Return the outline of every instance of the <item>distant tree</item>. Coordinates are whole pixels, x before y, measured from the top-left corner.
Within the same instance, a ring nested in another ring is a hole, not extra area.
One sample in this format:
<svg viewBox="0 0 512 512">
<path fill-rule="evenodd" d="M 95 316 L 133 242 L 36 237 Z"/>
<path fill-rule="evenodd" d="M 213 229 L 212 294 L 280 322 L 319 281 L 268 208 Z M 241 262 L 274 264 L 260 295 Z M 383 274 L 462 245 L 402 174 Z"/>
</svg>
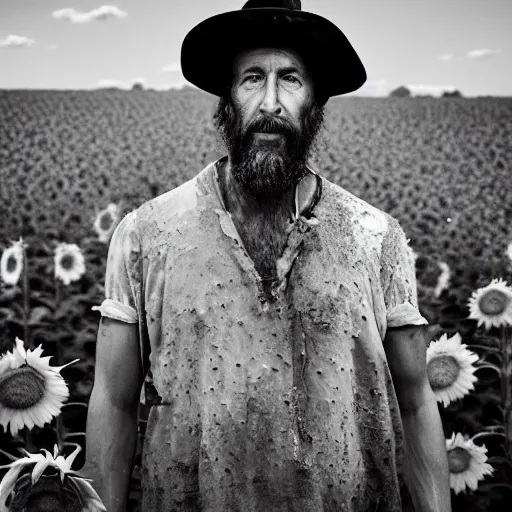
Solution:
<svg viewBox="0 0 512 512">
<path fill-rule="evenodd" d="M 390 97 L 409 97 L 411 96 L 411 92 L 408 88 L 404 86 L 400 86 L 389 93 Z"/>
<path fill-rule="evenodd" d="M 132 91 L 143 91 L 144 89 L 144 85 L 140 82 L 134 82 L 132 86 Z"/>
<path fill-rule="evenodd" d="M 442 97 L 448 97 L 446 98 L 453 97 L 461 98 L 463 96 L 461 92 L 458 90 L 454 90 L 452 91 L 447 91 L 443 92 Z"/>
</svg>

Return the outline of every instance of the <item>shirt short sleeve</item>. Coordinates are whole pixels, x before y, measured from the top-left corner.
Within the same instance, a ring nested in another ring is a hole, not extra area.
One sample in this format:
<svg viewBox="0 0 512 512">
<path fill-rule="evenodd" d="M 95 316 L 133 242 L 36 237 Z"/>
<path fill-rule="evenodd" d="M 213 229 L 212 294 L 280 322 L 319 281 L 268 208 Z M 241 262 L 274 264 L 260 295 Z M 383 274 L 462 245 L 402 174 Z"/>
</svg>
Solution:
<svg viewBox="0 0 512 512">
<path fill-rule="evenodd" d="M 428 325 L 428 321 L 421 315 L 418 308 L 414 257 L 403 230 L 395 218 L 389 217 L 388 229 L 383 240 L 381 258 L 381 282 L 384 294 L 384 300 L 386 308 L 386 317 L 387 327 L 399 327 L 407 325 Z"/>
<path fill-rule="evenodd" d="M 136 228 L 136 211 L 132 211 L 123 218 L 116 228 L 112 236 L 109 247 L 106 267 L 105 284 L 105 299 L 100 306 L 95 306 L 91 309 L 100 311 L 102 316 L 129 323 L 138 323 L 139 317 L 139 304 L 141 277 L 140 264 L 140 245 Z"/>
</svg>

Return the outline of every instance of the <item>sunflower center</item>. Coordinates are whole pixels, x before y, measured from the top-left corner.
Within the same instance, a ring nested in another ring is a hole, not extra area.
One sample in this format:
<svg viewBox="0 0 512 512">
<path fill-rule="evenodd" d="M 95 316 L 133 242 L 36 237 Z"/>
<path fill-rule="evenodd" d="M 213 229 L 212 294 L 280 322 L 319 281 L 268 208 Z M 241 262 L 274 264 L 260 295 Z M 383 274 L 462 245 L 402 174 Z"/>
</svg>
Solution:
<svg viewBox="0 0 512 512">
<path fill-rule="evenodd" d="M 107 231 L 110 229 L 113 222 L 113 218 L 110 212 L 105 212 L 100 218 L 100 222 L 99 222 L 101 230 Z"/>
<path fill-rule="evenodd" d="M 17 261 L 15 257 L 12 254 L 8 256 L 6 267 L 8 272 L 13 272 L 16 270 L 17 266 Z"/>
<path fill-rule="evenodd" d="M 74 264 L 74 256 L 70 254 L 67 254 L 63 255 L 60 261 L 61 266 L 66 270 L 69 270 L 73 268 Z"/>
<path fill-rule="evenodd" d="M 504 312 L 508 304 L 509 299 L 504 293 L 498 290 L 490 290 L 481 297 L 479 301 L 479 307 L 484 314 L 489 315 L 498 315 Z"/>
<path fill-rule="evenodd" d="M 45 387 L 45 380 L 43 376 L 33 368 L 27 365 L 7 371 L 0 380 L 0 404 L 11 409 L 26 409 L 31 407 L 38 403 L 44 397 Z"/>
<path fill-rule="evenodd" d="M 27 505 L 26 510 L 33 512 L 56 512 L 62 510 L 62 501 L 59 495 L 55 492 L 47 492 L 42 492 L 32 496 L 27 500 Z"/>
<path fill-rule="evenodd" d="M 467 450 L 460 447 L 456 447 L 448 452 L 447 456 L 448 456 L 449 469 L 451 473 L 460 473 L 465 471 L 469 468 L 471 457 Z"/>
<path fill-rule="evenodd" d="M 456 380 L 460 371 L 460 367 L 454 357 L 443 355 L 431 359 L 427 367 L 427 372 L 431 387 L 434 389 L 439 389 L 448 387 Z"/>
<path fill-rule="evenodd" d="M 14 495 L 10 510 L 17 512 L 23 511 L 28 512 L 82 512 L 84 507 L 76 491 L 69 486 L 61 483 L 60 478 L 58 474 L 50 476 L 48 474 L 51 470 L 47 469 L 44 473 L 34 485 L 28 485 L 18 490 Z"/>
</svg>

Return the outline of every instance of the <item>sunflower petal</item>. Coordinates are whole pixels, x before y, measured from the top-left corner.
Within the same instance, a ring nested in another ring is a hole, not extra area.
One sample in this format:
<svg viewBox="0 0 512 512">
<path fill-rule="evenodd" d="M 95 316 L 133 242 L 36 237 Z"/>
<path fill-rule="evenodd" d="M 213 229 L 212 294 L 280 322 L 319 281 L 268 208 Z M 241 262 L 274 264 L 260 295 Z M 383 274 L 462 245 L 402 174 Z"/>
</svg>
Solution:
<svg viewBox="0 0 512 512">
<path fill-rule="evenodd" d="M 66 473 L 70 471 L 73 463 L 76 457 L 80 452 L 82 448 L 79 444 L 74 451 L 66 458 L 64 468 Z"/>
<path fill-rule="evenodd" d="M 32 472 L 32 475 L 31 480 L 33 486 L 37 482 L 48 466 L 50 462 L 46 458 L 45 460 L 37 462 Z"/>
</svg>

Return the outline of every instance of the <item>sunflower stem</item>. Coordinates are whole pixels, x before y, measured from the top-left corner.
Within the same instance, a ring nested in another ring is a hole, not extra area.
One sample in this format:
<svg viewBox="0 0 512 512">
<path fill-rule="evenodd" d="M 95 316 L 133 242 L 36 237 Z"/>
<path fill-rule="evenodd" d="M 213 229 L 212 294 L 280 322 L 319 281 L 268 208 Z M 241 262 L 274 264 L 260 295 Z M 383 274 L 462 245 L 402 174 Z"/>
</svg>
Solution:
<svg viewBox="0 0 512 512">
<path fill-rule="evenodd" d="M 59 453 L 63 453 L 64 443 L 64 436 L 63 427 L 62 412 L 55 417 L 55 425 L 56 439 Z M 55 308 L 56 312 L 59 309 L 61 300 L 61 289 L 59 279 L 55 279 Z M 60 349 L 58 341 L 55 345 L 55 352 L 54 356 L 58 364 L 60 365 Z"/>
<path fill-rule="evenodd" d="M 7 452 L 1 449 L 0 448 L 0 453 L 9 459 L 14 462 L 14 461 L 18 460 L 18 458 Z"/>
<path fill-rule="evenodd" d="M 512 331 L 507 325 L 501 326 L 501 347 L 503 358 L 501 376 L 501 392 L 505 431 L 506 441 L 506 455 L 512 463 Z"/>
<path fill-rule="evenodd" d="M 61 293 L 61 288 L 60 283 L 58 279 L 56 279 L 55 282 L 55 311 L 58 311 L 61 303 L 62 298 Z M 55 351 L 54 355 L 55 359 L 59 365 L 61 364 L 60 359 L 60 354 L 59 345 L 58 341 L 55 345 Z"/>
<path fill-rule="evenodd" d="M 477 369 L 475 370 L 486 368 L 492 369 L 495 370 L 502 378 L 502 370 L 497 366 L 491 363 L 485 363 L 474 367 Z"/>
<path fill-rule="evenodd" d="M 72 433 L 65 434 L 65 438 L 67 439 L 71 437 L 82 436 L 84 436 L 85 438 L 86 433 L 84 432 L 70 432 Z"/>
<path fill-rule="evenodd" d="M 55 281 L 55 309 L 57 310 L 60 304 L 61 300 L 61 289 L 60 282 L 57 278 Z"/>
<path fill-rule="evenodd" d="M 492 352 L 499 354 L 501 354 L 501 349 L 497 347 L 475 344 L 468 344 L 467 347 L 469 349 L 480 349 Z"/>
<path fill-rule="evenodd" d="M 55 417 L 55 427 L 56 439 L 56 443 L 58 447 L 59 453 L 63 453 L 63 434 L 62 432 L 63 428 L 62 419 L 62 415 L 60 414 Z"/>
<path fill-rule="evenodd" d="M 25 242 L 22 244 L 23 274 L 23 284 L 22 288 L 23 300 L 23 306 L 24 316 L 23 320 L 24 338 L 24 345 L 26 349 L 33 349 L 30 337 L 29 325 L 30 305 L 29 300 L 30 294 L 28 272 L 28 261 Z M 32 453 L 35 448 L 31 429 L 25 427 L 24 434 L 25 449 Z"/>
<path fill-rule="evenodd" d="M 504 430 L 504 426 L 502 425 L 489 425 L 482 428 L 487 431 L 499 431 L 503 432 Z"/>
<path fill-rule="evenodd" d="M 500 432 L 479 432 L 472 437 L 472 440 L 473 442 L 478 439 L 486 437 L 498 436 L 501 437 L 506 437 L 504 433 Z"/>
<path fill-rule="evenodd" d="M 22 245 L 23 273 L 23 288 L 22 286 L 23 299 L 24 321 L 23 320 L 24 334 L 24 344 L 27 349 L 33 349 L 32 344 L 30 339 L 29 326 L 29 321 L 30 307 L 29 300 L 30 292 L 29 288 L 28 269 L 28 261 L 26 251 L 26 247 L 24 243 Z"/>
<path fill-rule="evenodd" d="M 36 451 L 36 446 L 34 443 L 33 439 L 32 430 L 25 426 L 24 431 L 24 439 L 25 449 L 30 453 L 35 453 Z"/>
<path fill-rule="evenodd" d="M 89 406 L 85 403 L 81 402 L 67 402 L 62 405 L 62 408 L 66 407 L 75 406 L 79 406 L 87 408 Z"/>
</svg>

